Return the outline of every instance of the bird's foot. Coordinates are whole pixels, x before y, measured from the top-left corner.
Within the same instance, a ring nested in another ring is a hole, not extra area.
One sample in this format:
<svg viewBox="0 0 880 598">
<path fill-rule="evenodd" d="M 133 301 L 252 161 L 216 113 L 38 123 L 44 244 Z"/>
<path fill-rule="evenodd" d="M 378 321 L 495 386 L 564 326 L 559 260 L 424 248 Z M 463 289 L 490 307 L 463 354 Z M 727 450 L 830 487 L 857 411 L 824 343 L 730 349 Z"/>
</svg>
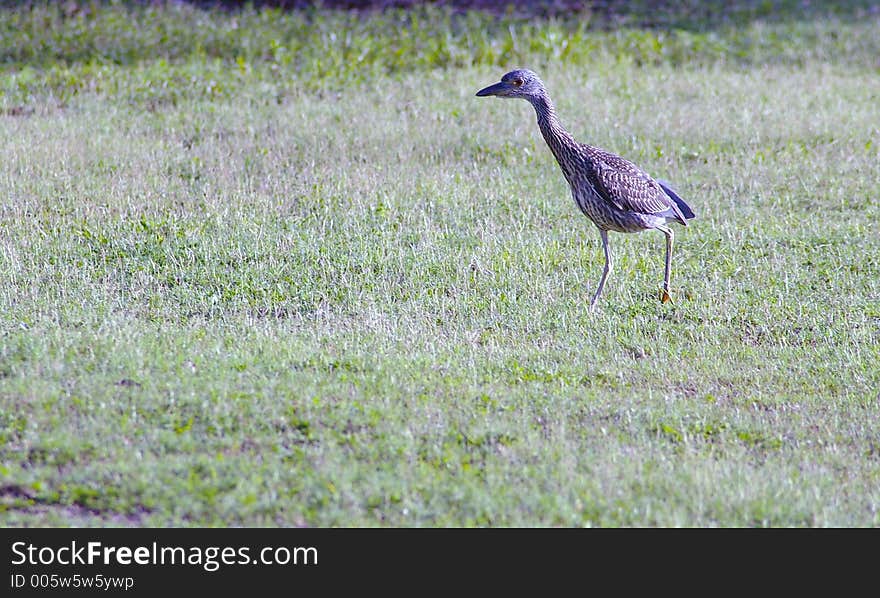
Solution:
<svg viewBox="0 0 880 598">
<path fill-rule="evenodd" d="M 670 301 L 671 301 L 671 297 L 668 291 L 668 289 L 662 288 L 661 288 L 659 292 L 659 298 L 662 303 L 666 303 Z"/>
</svg>

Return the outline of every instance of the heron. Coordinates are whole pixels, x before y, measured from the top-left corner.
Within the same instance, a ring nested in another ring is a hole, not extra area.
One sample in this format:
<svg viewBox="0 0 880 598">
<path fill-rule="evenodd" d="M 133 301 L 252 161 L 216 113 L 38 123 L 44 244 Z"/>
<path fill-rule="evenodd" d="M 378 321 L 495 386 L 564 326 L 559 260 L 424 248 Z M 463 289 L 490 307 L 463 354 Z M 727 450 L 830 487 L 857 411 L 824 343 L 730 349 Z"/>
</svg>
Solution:
<svg viewBox="0 0 880 598">
<path fill-rule="evenodd" d="M 605 266 L 590 305 L 591 310 L 595 308 L 613 266 L 608 236 L 609 231 L 632 233 L 655 229 L 664 233 L 666 240 L 665 273 L 659 300 L 664 303 L 670 301 L 670 281 L 674 231 L 667 225 L 675 223 L 687 226 L 687 220 L 694 218 L 695 214 L 685 201 L 673 190 L 668 182 L 655 179 L 629 160 L 598 147 L 577 142 L 559 121 L 554 105 L 542 81 L 535 72 L 527 69 L 517 69 L 505 74 L 499 82 L 484 88 L 475 94 L 480 97 L 519 98 L 529 101 L 536 111 L 538 128 L 560 167 L 578 207 L 598 228 L 603 247 Z"/>
</svg>

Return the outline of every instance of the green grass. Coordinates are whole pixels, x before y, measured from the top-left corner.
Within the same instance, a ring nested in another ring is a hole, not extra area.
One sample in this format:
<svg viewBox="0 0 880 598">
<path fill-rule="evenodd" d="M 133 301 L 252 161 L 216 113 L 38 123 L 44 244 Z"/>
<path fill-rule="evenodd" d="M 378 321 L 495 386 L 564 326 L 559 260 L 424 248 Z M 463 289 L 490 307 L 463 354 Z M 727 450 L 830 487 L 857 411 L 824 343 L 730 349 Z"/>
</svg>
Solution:
<svg viewBox="0 0 880 598">
<path fill-rule="evenodd" d="M 530 25 L 540 41 L 516 55 L 477 53 L 463 41 L 484 35 L 484 48 L 508 44 L 500 23 L 483 16 L 415 19 L 401 34 L 398 12 L 355 21 L 345 15 L 150 9 L 172 30 L 202 20 L 201 36 L 226 42 L 172 50 L 180 39 L 119 24 L 121 7 L 102 7 L 88 20 L 54 18 L 44 30 L 5 46 L 0 113 L 0 524 L 7 526 L 84 525 L 223 526 L 877 526 L 880 522 L 880 219 L 877 17 L 742 22 L 737 28 L 596 30 L 558 21 Z M 664 238 L 658 233 L 610 236 L 616 265 L 597 313 L 586 309 L 603 265 L 598 233 L 579 213 L 525 103 L 474 98 L 474 92 L 517 64 L 538 67 L 574 136 L 625 155 L 678 187 L 699 217 L 677 231 L 671 305 L 657 302 Z M 286 31 L 308 17 L 319 25 L 288 60 L 268 59 L 254 48 L 266 27 Z M 615 39 L 688 39 L 689 35 L 720 39 L 718 50 L 678 55 L 613 44 Z M 377 49 L 358 67 L 319 39 L 350 30 Z M 558 30 L 597 36 L 593 50 L 554 56 L 546 52 Z M 414 52 L 417 27 L 442 32 L 456 59 Z M 115 26 L 156 43 L 111 54 L 126 38 L 106 33 Z M 409 45 L 396 67 L 384 53 L 391 37 Z M 3 24 L 42 14 L 5 8 Z M 43 60 L 33 49 L 75 39 Z M 756 42 L 740 55 L 729 48 L 749 34 Z M 792 37 L 775 51 L 779 32 Z"/>
</svg>

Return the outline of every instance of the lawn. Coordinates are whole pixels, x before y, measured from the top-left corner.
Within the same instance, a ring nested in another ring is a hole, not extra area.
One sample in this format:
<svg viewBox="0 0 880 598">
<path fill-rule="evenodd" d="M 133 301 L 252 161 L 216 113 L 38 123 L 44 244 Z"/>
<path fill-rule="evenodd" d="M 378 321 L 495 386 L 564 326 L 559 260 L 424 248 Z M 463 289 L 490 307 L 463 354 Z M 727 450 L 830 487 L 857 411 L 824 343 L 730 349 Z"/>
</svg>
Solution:
<svg viewBox="0 0 880 598">
<path fill-rule="evenodd" d="M 744 2 L 754 9 L 722 19 L 606 27 L 580 20 L 505 17 L 438 10 L 371 14 L 92 5 L 92 10 L 70 16 L 55 8 L 1 8 L 0 103 L 0 518 L 1 526 L 880 526 L 880 11 L 869 3 L 837 3 L 840 14 L 759 11 L 761 3 Z M 538 70 L 554 99 L 560 118 L 576 138 L 619 153 L 674 185 L 698 215 L 687 228 L 676 227 L 671 304 L 658 302 L 665 238 L 658 232 L 610 236 L 616 265 L 596 312 L 587 308 L 604 263 L 598 231 L 578 210 L 526 103 L 473 97 L 515 65 Z"/>
</svg>

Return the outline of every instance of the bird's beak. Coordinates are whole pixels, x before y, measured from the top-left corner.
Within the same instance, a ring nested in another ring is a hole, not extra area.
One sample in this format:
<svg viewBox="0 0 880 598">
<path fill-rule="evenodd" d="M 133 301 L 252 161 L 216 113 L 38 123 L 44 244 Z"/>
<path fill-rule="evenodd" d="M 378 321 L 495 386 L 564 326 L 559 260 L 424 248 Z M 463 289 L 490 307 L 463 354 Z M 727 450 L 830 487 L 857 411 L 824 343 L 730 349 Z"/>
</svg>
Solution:
<svg viewBox="0 0 880 598">
<path fill-rule="evenodd" d="M 491 96 L 505 96 L 508 89 L 508 85 L 503 82 L 500 82 L 482 89 L 476 93 L 476 96 L 482 97 Z"/>
</svg>

